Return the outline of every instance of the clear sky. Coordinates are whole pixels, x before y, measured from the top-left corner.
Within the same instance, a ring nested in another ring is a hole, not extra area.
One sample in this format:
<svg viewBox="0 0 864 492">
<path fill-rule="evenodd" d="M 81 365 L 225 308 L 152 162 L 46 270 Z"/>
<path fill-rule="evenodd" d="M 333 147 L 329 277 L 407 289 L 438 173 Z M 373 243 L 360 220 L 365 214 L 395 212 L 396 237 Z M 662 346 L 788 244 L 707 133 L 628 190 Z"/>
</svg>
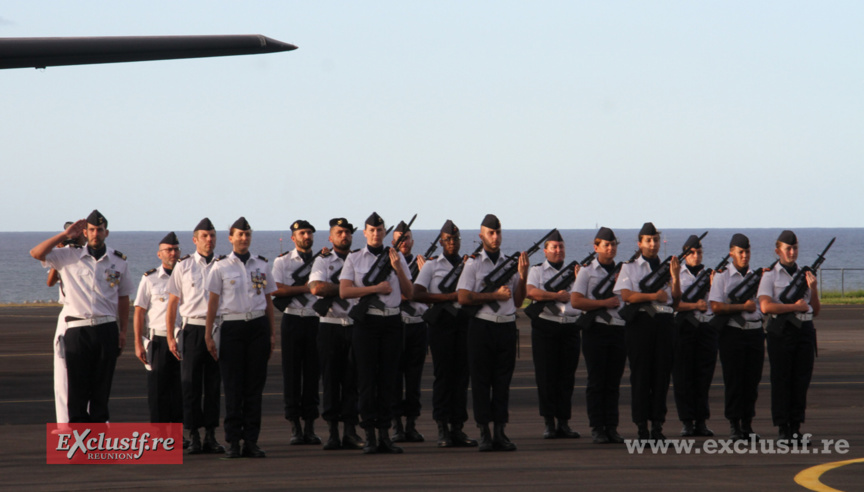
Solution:
<svg viewBox="0 0 864 492">
<path fill-rule="evenodd" d="M 187 230 L 208 215 L 221 230 L 243 214 L 256 230 L 286 230 L 294 218 L 305 218 L 321 229 L 335 215 L 360 223 L 375 209 L 391 224 L 418 212 L 417 229 L 437 229 L 448 217 L 464 228 L 477 228 L 484 214 L 497 213 L 505 228 L 637 228 L 650 219 L 661 228 L 758 227 L 859 227 L 864 201 L 861 165 L 864 152 L 864 2 L 854 1 L 338 1 L 133 1 L 8 1 L 0 5 L 0 37 L 216 34 L 261 34 L 299 46 L 296 51 L 266 55 L 0 71 L 1 231 L 58 230 L 64 221 L 83 217 L 96 207 L 108 217 L 112 230 Z"/>
</svg>

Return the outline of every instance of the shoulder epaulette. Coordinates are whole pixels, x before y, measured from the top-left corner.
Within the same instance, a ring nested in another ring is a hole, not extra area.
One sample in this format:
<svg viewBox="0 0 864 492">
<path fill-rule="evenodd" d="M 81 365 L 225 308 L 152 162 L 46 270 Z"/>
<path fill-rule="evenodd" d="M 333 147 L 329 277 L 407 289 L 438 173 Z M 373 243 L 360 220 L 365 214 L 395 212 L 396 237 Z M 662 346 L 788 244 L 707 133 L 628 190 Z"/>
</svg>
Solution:
<svg viewBox="0 0 864 492">
<path fill-rule="evenodd" d="M 122 252 L 115 250 L 114 250 L 113 254 L 124 260 L 128 259 L 127 258 Z"/>
<path fill-rule="evenodd" d="M 191 254 L 187 254 L 179 259 L 178 261 L 182 261 L 187 259 L 191 257 Z"/>
<path fill-rule="evenodd" d="M 82 245 L 78 244 L 74 244 L 70 247 L 77 249 L 82 249 L 83 247 Z"/>
<path fill-rule="evenodd" d="M 471 254 L 473 255 L 469 255 L 469 259 L 475 259 L 480 255 L 478 254 Z"/>
<path fill-rule="evenodd" d="M 333 254 L 331 250 L 329 250 L 325 252 L 322 251 L 320 255 L 322 257 L 328 257 Z"/>
<path fill-rule="evenodd" d="M 359 250 L 363 248 L 357 248 L 359 249 L 352 250 L 351 253 L 355 253 L 359 251 L 361 251 Z"/>
<path fill-rule="evenodd" d="M 432 256 L 427 259 L 427 261 L 433 261 L 438 259 L 440 257 L 436 255 L 437 256 Z"/>
<path fill-rule="evenodd" d="M 157 268 L 152 268 L 154 269 L 149 270 L 144 273 L 144 276 L 147 276 L 157 271 Z"/>
<path fill-rule="evenodd" d="M 291 251 L 287 251 L 277 256 L 277 258 L 290 254 Z"/>
<path fill-rule="evenodd" d="M 538 263 L 532 266 L 542 266 L 543 264 L 543 262 L 539 263 Z"/>
<path fill-rule="evenodd" d="M 634 258 L 636 259 L 630 259 L 624 262 L 624 264 L 630 264 L 636 261 L 639 258 Z"/>
<path fill-rule="evenodd" d="M 265 262 L 266 262 L 270 261 L 266 258 L 260 255 L 258 255 L 257 258 Z"/>
<path fill-rule="evenodd" d="M 227 258 L 227 255 L 222 255 L 218 257 L 213 261 L 219 261 L 224 259 Z"/>
</svg>

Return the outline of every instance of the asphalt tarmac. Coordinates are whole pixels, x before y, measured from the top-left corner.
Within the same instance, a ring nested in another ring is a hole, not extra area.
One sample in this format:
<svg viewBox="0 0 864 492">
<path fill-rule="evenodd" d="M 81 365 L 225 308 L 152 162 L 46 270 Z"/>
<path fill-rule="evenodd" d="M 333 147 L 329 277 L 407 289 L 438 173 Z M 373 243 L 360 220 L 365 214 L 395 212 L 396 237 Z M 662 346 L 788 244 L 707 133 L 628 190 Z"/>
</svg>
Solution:
<svg viewBox="0 0 864 492">
<path fill-rule="evenodd" d="M 267 451 L 267 459 L 222 460 L 216 455 L 184 456 L 184 465 L 100 465 L 67 466 L 46 464 L 46 424 L 54 419 L 51 341 L 59 307 L 0 307 L 0 487 L 11 490 L 152 489 L 345 489 L 404 490 L 482 488 L 490 489 L 687 490 L 807 490 L 794 482 L 797 474 L 817 465 L 864 458 L 864 330 L 864 306 L 825 307 L 816 321 L 819 349 L 809 396 L 806 422 L 801 429 L 813 434 L 819 454 L 729 453 L 719 443 L 711 454 L 704 438 L 694 440 L 700 453 L 630 453 L 625 445 L 595 445 L 590 441 L 584 398 L 586 374 L 582 360 L 577 371 L 571 427 L 584 435 L 581 439 L 542 440 L 543 422 L 538 412 L 528 321 L 521 313 L 519 319 L 521 351 L 511 387 L 509 437 L 519 446 L 516 452 L 477 453 L 476 448 L 439 449 L 435 446 L 436 428 L 431 418 L 431 357 L 427 358 L 423 383 L 423 413 L 417 426 L 428 442 L 404 444 L 404 455 L 363 455 L 358 451 L 323 451 L 320 446 L 289 446 L 289 424 L 282 418 L 281 371 L 278 353 L 270 361 L 264 397 L 263 425 L 259 445 Z M 110 406 L 112 422 L 148 422 L 146 400 L 146 373 L 128 348 L 117 362 Z M 801 476 L 839 490 L 864 490 L 864 461 L 820 472 L 808 471 Z M 770 423 L 769 365 L 766 359 L 753 429 L 773 441 L 777 431 Z M 722 440 L 728 435 L 728 425 L 722 417 L 723 380 L 718 364 L 711 393 L 712 418 L 708 424 Z M 626 439 L 635 439 L 635 426 L 629 422 L 630 393 L 629 371 L 625 371 L 620 405 L 622 422 L 619 430 Z M 680 429 L 670 388 L 666 435 L 673 444 Z M 848 451 L 840 454 L 834 446 L 841 440 L 848 442 Z M 465 429 L 475 439 L 478 433 L 470 420 Z M 827 454 L 821 440 L 835 440 Z M 319 419 L 316 429 L 322 437 L 327 430 Z"/>
</svg>

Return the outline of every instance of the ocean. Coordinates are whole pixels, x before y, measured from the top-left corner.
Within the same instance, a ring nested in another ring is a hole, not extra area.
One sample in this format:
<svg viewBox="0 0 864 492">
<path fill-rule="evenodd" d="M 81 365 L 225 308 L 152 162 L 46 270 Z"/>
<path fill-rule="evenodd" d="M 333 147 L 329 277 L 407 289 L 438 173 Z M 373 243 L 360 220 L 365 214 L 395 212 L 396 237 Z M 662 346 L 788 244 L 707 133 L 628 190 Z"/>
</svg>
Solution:
<svg viewBox="0 0 864 492">
<path fill-rule="evenodd" d="M 822 290 L 840 291 L 842 286 L 846 292 L 864 289 L 864 228 L 810 228 L 795 230 L 800 242 L 799 265 L 810 265 L 833 237 L 838 238 L 826 256 L 820 276 Z M 57 301 L 57 287 L 48 288 L 46 284 L 47 270 L 29 256 L 29 249 L 57 232 L 0 232 L 0 304 Z M 728 253 L 728 241 L 735 232 L 742 232 L 750 238 L 752 253 L 751 266 L 767 266 L 775 260 L 774 243 L 781 229 L 712 229 L 703 241 L 704 263 L 712 268 Z M 161 264 L 156 255 L 158 241 L 169 231 L 141 232 L 118 231 L 110 233 L 106 243 L 127 256 L 136 287 L 144 272 Z M 271 231 L 254 231 L 251 251 L 272 260 L 282 252 L 294 249 L 289 232 Z M 560 230 L 567 247 L 567 261 L 583 258 L 591 252 L 595 230 Z M 527 249 L 549 231 L 541 230 L 508 230 L 504 229 L 502 250 L 507 254 Z M 661 259 L 678 252 L 689 234 L 700 234 L 705 230 L 687 229 L 668 229 L 662 231 Z M 615 231 L 619 241 L 618 260 L 627 259 L 635 252 L 638 229 L 620 229 Z M 437 234 L 438 230 L 415 230 L 414 254 L 423 254 Z M 479 243 L 478 230 L 462 230 L 462 253 L 471 252 Z M 191 232 L 182 232 L 178 234 L 183 255 L 195 252 Z M 227 232 L 219 232 L 216 255 L 227 254 L 231 249 Z M 316 233 L 315 249 L 329 245 L 325 229 Z M 355 233 L 353 249 L 366 244 L 361 232 Z M 542 262 L 542 250 L 531 257 L 532 264 Z"/>
</svg>

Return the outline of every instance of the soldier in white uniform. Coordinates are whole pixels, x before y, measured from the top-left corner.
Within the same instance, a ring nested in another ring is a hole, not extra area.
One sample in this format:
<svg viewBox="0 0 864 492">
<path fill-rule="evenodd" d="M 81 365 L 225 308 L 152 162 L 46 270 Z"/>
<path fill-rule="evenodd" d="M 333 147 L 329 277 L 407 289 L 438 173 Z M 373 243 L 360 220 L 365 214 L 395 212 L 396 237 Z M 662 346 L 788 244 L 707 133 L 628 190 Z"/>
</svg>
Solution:
<svg viewBox="0 0 864 492">
<path fill-rule="evenodd" d="M 355 431 L 358 420 L 357 371 L 352 343 L 353 321 L 348 314 L 355 300 L 344 300 L 339 297 L 339 279 L 345 260 L 349 254 L 355 228 L 344 218 L 335 218 L 330 221 L 329 240 L 333 246 L 332 254 L 323 254 L 315 259 L 308 283 L 311 292 L 318 297 L 313 307 L 320 316 L 317 346 L 321 367 L 322 393 L 322 417 L 328 424 L 329 438 L 322 449 L 327 450 L 347 449 L 354 450 L 362 449 L 363 442 Z M 339 421 L 343 422 L 344 431 L 341 441 L 339 435 Z"/>
<path fill-rule="evenodd" d="M 167 334 L 166 315 L 169 297 L 167 290 L 173 270 L 180 256 L 179 242 L 174 232 L 170 232 L 160 241 L 157 256 L 162 263 L 159 267 L 149 270 L 142 277 L 135 300 L 135 308 L 133 318 L 135 353 L 148 370 L 148 403 L 151 423 L 182 423 L 183 419 L 180 362 L 170 351 L 166 338 Z M 171 327 L 172 331 L 179 327 L 179 323 Z"/>
<path fill-rule="evenodd" d="M 535 302 L 547 303 L 540 313 L 531 320 L 532 332 L 532 352 L 538 396 L 540 414 L 545 422 L 544 439 L 559 438 L 579 438 L 580 434 L 570 429 L 571 403 L 575 382 L 575 373 L 578 366 L 580 351 L 580 333 L 576 324 L 580 311 L 570 305 L 572 284 L 563 289 L 555 292 L 545 290 L 545 284 L 559 273 L 564 266 L 566 252 L 565 243 L 557 229 L 544 243 L 545 261 L 530 268 L 526 285 L 526 297 Z M 578 263 L 574 272 L 574 278 L 579 269 Z"/>
<path fill-rule="evenodd" d="M 226 438 L 230 445 L 225 458 L 237 458 L 242 457 L 263 458 L 267 455 L 258 445 L 261 422 L 263 389 L 266 382 L 268 360 L 275 346 L 275 329 L 274 314 L 270 294 L 276 289 L 267 259 L 261 256 L 253 256 L 249 251 L 253 231 L 245 217 L 240 217 L 230 228 L 229 239 L 234 250 L 228 255 L 218 257 L 205 282 L 209 293 L 205 340 L 210 354 L 219 361 L 224 388 L 226 413 L 224 422 Z M 214 338 L 214 328 L 217 316 L 222 320 L 218 330 L 219 343 Z M 242 451 L 239 443 L 241 439 L 245 442 Z"/>
<path fill-rule="evenodd" d="M 181 363 L 181 383 L 183 398 L 184 427 L 190 434 L 189 454 L 225 452 L 224 448 L 215 438 L 215 428 L 219 426 L 221 379 L 218 362 L 209 354 L 205 341 L 205 326 L 209 294 L 205 286 L 205 280 L 214 263 L 214 251 L 216 243 L 216 231 L 209 218 L 204 218 L 194 227 L 193 242 L 196 246 L 195 253 L 180 258 L 167 286 L 169 297 L 165 326 L 175 326 L 178 319 L 182 319 L 181 329 L 176 339 L 173 331 L 167 331 L 167 342 L 170 350 Z M 202 446 L 199 430 L 205 427 L 205 438 Z"/>
<path fill-rule="evenodd" d="M 283 311 L 281 326 L 281 347 L 283 382 L 284 416 L 292 425 L 291 445 L 306 444 L 321 444 L 321 439 L 314 433 L 314 421 L 319 415 L 318 383 L 320 375 L 317 341 L 319 319 L 312 306 L 316 299 L 311 293 L 307 284 L 314 257 L 312 250 L 315 228 L 306 220 L 297 220 L 291 226 L 291 239 L 296 248 L 275 258 L 273 272 L 277 289 L 273 294 L 274 307 Z M 301 418 L 305 425 L 301 427 Z"/>
<path fill-rule="evenodd" d="M 69 389 L 68 398 L 69 422 L 74 423 L 105 422 L 109 420 L 108 403 L 116 360 L 125 344 L 129 315 L 129 296 L 135 288 L 129 275 L 125 255 L 106 246 L 105 241 L 108 235 L 107 219 L 95 209 L 88 217 L 77 221 L 63 232 L 44 241 L 30 251 L 32 257 L 59 271 L 63 279 L 66 297 L 65 310 L 66 331 L 64 335 L 65 356 Z M 85 233 L 88 243 L 86 247 L 55 248 L 65 240 L 76 239 Z"/>
</svg>

